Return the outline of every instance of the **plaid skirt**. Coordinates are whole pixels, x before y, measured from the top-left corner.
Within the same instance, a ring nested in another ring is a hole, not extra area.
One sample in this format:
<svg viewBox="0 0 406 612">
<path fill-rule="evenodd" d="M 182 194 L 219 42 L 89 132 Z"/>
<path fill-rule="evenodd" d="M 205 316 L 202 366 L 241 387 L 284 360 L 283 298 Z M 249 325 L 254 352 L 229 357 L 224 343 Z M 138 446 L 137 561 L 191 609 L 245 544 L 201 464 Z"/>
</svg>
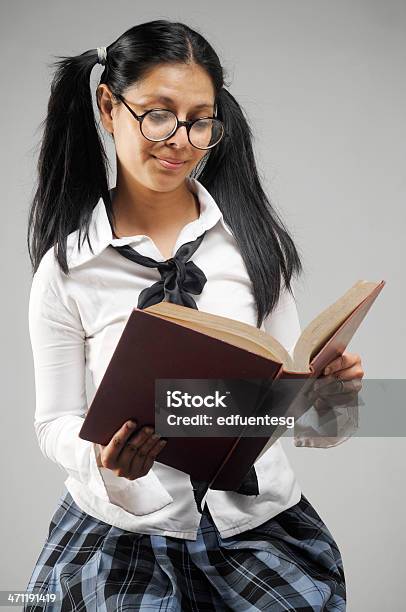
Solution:
<svg viewBox="0 0 406 612">
<path fill-rule="evenodd" d="M 49 528 L 49 532 L 26 589 L 42 596 L 27 604 L 23 609 L 30 612 L 44 610 L 52 612 L 91 611 L 105 612 L 158 610 L 162 612 L 237 611 L 307 612 L 324 611 L 339 612 L 346 610 L 346 595 L 344 571 L 339 549 L 331 534 L 313 507 L 303 494 L 298 503 L 257 527 L 228 538 L 221 538 L 206 504 L 195 541 L 166 536 L 142 534 L 126 531 L 101 521 L 81 510 L 67 491 L 60 499 Z"/>
</svg>

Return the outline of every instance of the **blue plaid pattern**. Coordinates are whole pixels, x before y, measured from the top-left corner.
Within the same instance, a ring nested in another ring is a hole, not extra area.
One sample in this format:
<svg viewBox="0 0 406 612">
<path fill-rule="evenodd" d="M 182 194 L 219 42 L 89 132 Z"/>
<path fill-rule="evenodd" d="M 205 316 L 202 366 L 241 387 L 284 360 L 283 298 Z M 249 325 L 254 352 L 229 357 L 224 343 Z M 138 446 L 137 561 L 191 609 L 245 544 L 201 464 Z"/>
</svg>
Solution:
<svg viewBox="0 0 406 612">
<path fill-rule="evenodd" d="M 140 534 L 126 531 L 93 518 L 78 507 L 67 491 L 60 499 L 49 527 L 49 533 L 26 590 L 43 594 L 57 593 L 57 601 L 53 603 L 31 603 L 24 606 L 25 611 L 76 612 L 148 611 L 175 612 L 228 611 L 313 612 L 317 611 L 340 612 L 346 609 L 345 579 L 341 555 L 332 535 L 303 493 L 299 503 L 257 527 L 228 538 L 221 538 L 206 505 L 203 512 L 196 541 L 165 536 Z"/>
</svg>

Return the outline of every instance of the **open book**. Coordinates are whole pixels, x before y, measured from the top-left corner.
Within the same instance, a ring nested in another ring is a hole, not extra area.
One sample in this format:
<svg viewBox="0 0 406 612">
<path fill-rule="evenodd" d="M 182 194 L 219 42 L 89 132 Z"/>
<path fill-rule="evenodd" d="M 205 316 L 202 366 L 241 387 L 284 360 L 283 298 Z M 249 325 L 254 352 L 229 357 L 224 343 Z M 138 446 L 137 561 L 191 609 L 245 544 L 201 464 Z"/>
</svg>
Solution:
<svg viewBox="0 0 406 612">
<path fill-rule="evenodd" d="M 267 333 L 251 325 L 225 317 L 167 302 L 162 302 L 144 309 L 133 309 L 91 404 L 79 434 L 80 438 L 106 445 L 125 421 L 135 417 L 139 427 L 149 424 L 155 427 L 155 379 L 263 379 L 268 381 L 266 387 L 272 389 L 276 382 L 285 379 L 296 379 L 303 382 L 302 388 L 295 385 L 293 394 L 284 397 L 284 412 L 299 416 L 305 411 L 302 392 L 307 383 L 320 375 L 328 363 L 344 352 L 348 344 L 386 282 L 371 282 L 360 280 L 335 302 L 319 314 L 303 331 L 294 348 L 292 357 L 278 341 Z M 236 490 L 253 464 L 275 441 L 285 430 L 277 425 L 267 436 L 255 437 L 244 436 L 244 427 L 236 437 L 170 437 L 166 446 L 159 454 L 159 462 L 188 473 L 197 480 L 208 482 L 213 489 Z M 258 410 L 263 406 L 267 391 L 252 398 Z"/>
</svg>

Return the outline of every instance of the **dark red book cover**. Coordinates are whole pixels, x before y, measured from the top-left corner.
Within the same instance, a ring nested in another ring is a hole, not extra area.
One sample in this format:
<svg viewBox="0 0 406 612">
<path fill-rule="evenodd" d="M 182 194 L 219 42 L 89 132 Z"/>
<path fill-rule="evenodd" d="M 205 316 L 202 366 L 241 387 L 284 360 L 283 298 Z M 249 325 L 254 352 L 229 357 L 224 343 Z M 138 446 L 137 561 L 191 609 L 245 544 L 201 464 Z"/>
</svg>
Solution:
<svg viewBox="0 0 406 612">
<path fill-rule="evenodd" d="M 155 427 L 155 379 L 271 379 L 275 377 L 281 366 L 270 360 L 202 333 L 160 318 L 136 307 L 130 316 L 90 406 L 79 435 L 83 439 L 106 445 L 125 421 L 135 417 L 139 427 L 149 424 Z M 159 462 L 189 473 L 194 479 L 207 481 L 214 477 L 220 465 L 236 441 L 236 437 L 191 437 L 169 437 L 166 447 L 159 453 Z M 257 399 L 254 395 L 252 401 L 254 406 Z M 260 387 L 251 387 L 259 392 Z"/>
</svg>

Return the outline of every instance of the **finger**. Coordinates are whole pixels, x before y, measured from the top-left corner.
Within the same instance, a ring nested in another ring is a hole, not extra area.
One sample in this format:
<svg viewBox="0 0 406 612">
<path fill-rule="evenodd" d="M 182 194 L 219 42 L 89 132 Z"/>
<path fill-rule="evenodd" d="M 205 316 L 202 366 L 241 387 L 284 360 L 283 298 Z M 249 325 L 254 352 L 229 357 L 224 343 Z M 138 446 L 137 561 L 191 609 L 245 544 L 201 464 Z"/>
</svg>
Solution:
<svg viewBox="0 0 406 612">
<path fill-rule="evenodd" d="M 323 390 L 323 392 L 310 394 L 308 399 L 311 404 L 314 404 L 315 401 L 319 399 L 325 400 L 331 402 L 335 404 L 341 404 L 345 403 L 358 396 L 359 389 L 346 389 L 343 391 L 337 392 L 333 391 Z"/>
<path fill-rule="evenodd" d="M 312 390 L 318 391 L 333 384 L 335 386 L 331 388 L 339 388 L 341 384 L 337 387 L 337 381 L 341 380 L 346 383 L 349 382 L 353 382 L 357 381 L 358 386 L 362 377 L 358 369 L 355 367 L 342 371 L 340 371 L 339 375 L 333 374 L 335 375 L 322 376 L 317 379 L 312 386 Z M 345 385 L 349 388 L 351 388 L 350 385 Z M 354 389 L 356 388 L 354 385 Z"/>
<path fill-rule="evenodd" d="M 152 433 L 139 447 L 137 451 L 137 457 L 141 459 L 143 463 L 146 457 L 150 451 L 160 440 L 160 435 L 156 433 Z"/>
<path fill-rule="evenodd" d="M 119 455 L 128 439 L 133 433 L 136 426 L 136 421 L 126 421 L 111 439 L 108 445 L 105 446 L 103 450 L 103 466 L 114 470 Z"/>
<path fill-rule="evenodd" d="M 138 454 L 139 450 L 146 441 L 154 432 L 153 428 L 145 425 L 142 429 L 134 433 L 126 442 L 123 448 L 119 457 L 120 466 L 128 469 L 134 458 Z"/>
<path fill-rule="evenodd" d="M 315 380 L 313 384 L 310 388 L 310 392 L 313 392 L 317 394 L 327 387 L 332 384 L 336 384 L 337 380 L 338 380 L 338 376 L 333 375 L 329 375 L 327 376 L 321 376 Z"/>
<path fill-rule="evenodd" d="M 330 404 L 324 399 L 319 397 L 315 399 L 314 404 L 313 404 L 316 409 L 319 416 L 323 416 L 324 415 L 331 409 Z"/>
<path fill-rule="evenodd" d="M 323 374 L 328 375 L 340 370 L 344 370 L 360 362 L 359 354 L 354 354 L 345 352 L 333 360 L 323 369 Z"/>
<path fill-rule="evenodd" d="M 144 462 L 143 468 L 146 474 L 150 470 L 156 458 L 164 447 L 165 447 L 168 441 L 160 439 L 162 440 L 157 440 L 156 445 L 151 448 L 149 452 L 146 456 Z"/>
<path fill-rule="evenodd" d="M 317 412 L 320 417 L 324 417 L 331 411 L 335 408 L 339 408 L 343 406 L 352 406 L 356 405 L 357 399 L 357 394 L 352 393 L 348 393 L 335 396 L 331 396 L 327 398 L 316 398 L 313 405 Z"/>
<path fill-rule="evenodd" d="M 148 444 L 147 453 L 148 455 L 154 448 L 155 450 L 156 445 L 160 443 L 162 440 L 161 435 L 155 432 L 151 437 L 150 443 Z"/>
<path fill-rule="evenodd" d="M 354 379 L 350 381 L 343 381 L 340 379 L 335 379 L 328 384 L 324 385 L 317 389 L 311 390 L 307 395 L 309 401 L 313 403 L 318 398 L 333 398 L 334 403 L 344 403 L 357 394 L 362 389 L 362 381 L 359 379 Z M 343 400 L 338 400 L 339 396 L 343 396 Z"/>
<path fill-rule="evenodd" d="M 352 392 L 358 392 L 362 387 L 362 381 L 359 379 L 345 380 L 337 378 L 328 385 L 316 390 L 319 393 L 323 395 L 338 394 L 344 394 Z"/>
<path fill-rule="evenodd" d="M 332 393 L 321 395 L 315 395 L 309 398 L 314 407 L 317 402 L 326 402 L 331 407 L 339 405 L 343 405 L 352 403 L 358 399 L 358 391 L 347 391 L 349 392 L 337 393 Z"/>
<path fill-rule="evenodd" d="M 337 406 L 354 405 L 354 402 L 357 402 L 358 398 L 358 392 L 348 392 L 350 393 L 334 394 L 324 398 L 329 404 L 331 408 Z"/>
<path fill-rule="evenodd" d="M 129 466 L 129 472 L 132 476 L 137 477 L 145 475 L 149 470 L 152 465 L 156 455 L 163 446 L 159 438 L 154 438 L 151 436 L 138 450 L 134 455 Z"/>
<path fill-rule="evenodd" d="M 160 443 L 165 441 L 158 438 L 157 439 L 149 441 L 149 444 L 144 444 L 141 450 L 140 458 L 143 458 L 143 468 L 151 463 L 151 457 L 152 459 L 152 463 L 159 452 L 165 444 Z M 148 472 L 149 466 L 147 470 Z"/>
</svg>

